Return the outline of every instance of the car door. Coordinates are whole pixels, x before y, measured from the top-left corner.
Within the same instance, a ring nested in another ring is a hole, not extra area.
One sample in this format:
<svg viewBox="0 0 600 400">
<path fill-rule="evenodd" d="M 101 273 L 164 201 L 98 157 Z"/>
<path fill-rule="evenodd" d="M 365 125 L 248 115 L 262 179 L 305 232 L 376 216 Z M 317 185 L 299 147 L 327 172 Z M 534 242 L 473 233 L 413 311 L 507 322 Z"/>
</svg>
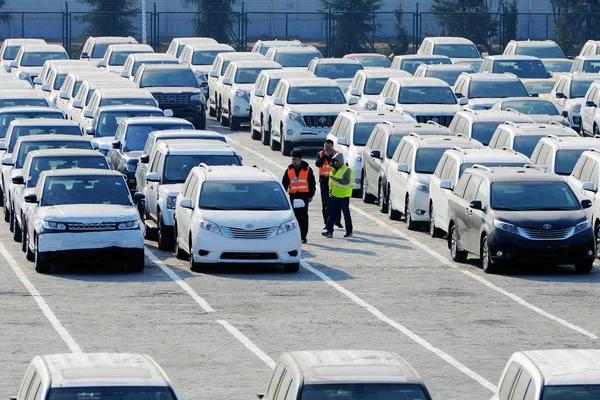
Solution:
<svg viewBox="0 0 600 400">
<path fill-rule="evenodd" d="M 280 132 L 281 124 L 283 116 L 283 110 L 284 106 L 273 104 L 271 106 L 271 110 L 270 115 L 272 123 L 271 124 L 271 131 L 272 136 L 281 136 L 283 132 Z M 285 105 L 286 99 L 285 97 L 286 93 L 286 85 L 281 80 L 274 93 L 273 98 L 280 98 Z"/>
<path fill-rule="evenodd" d="M 402 204 L 401 208 L 396 208 L 402 211 L 405 210 L 406 204 L 405 205 L 406 195 L 408 191 L 409 181 L 414 170 L 414 161 L 415 157 L 414 154 L 416 150 L 413 144 L 407 141 L 407 144 L 403 150 L 403 154 L 405 154 L 404 160 L 401 154 L 400 163 L 408 164 L 408 172 L 402 172 L 398 171 L 399 174 L 395 191 L 398 200 L 395 204 Z"/>
<path fill-rule="evenodd" d="M 470 207 L 470 202 L 473 200 L 478 200 L 476 197 L 478 193 L 480 185 L 482 184 L 482 179 L 476 175 L 472 175 L 466 187 L 463 197 L 465 203 L 464 216 L 464 229 L 461 233 L 462 243 L 465 249 L 475 254 L 479 254 L 479 232 L 475 223 L 476 218 L 473 217 L 476 210 Z M 481 218 L 481 214 L 475 216 Z"/>
<path fill-rule="evenodd" d="M 581 122 L 583 131 L 592 134 L 592 129 L 593 119 L 597 104 L 594 103 L 594 99 L 599 89 L 594 85 L 592 85 L 587 92 L 581 107 Z"/>
<path fill-rule="evenodd" d="M 250 94 L 250 107 L 251 111 L 250 116 L 252 119 L 250 122 L 250 126 L 258 125 L 260 124 L 261 108 L 260 106 L 263 98 L 267 94 L 263 92 L 263 97 L 254 96 L 253 91 L 256 90 L 263 90 L 264 84 L 267 80 L 267 76 L 261 73 L 257 79 L 254 87 Z"/>
<path fill-rule="evenodd" d="M 404 203 L 399 202 L 400 192 L 399 186 L 402 173 L 398 171 L 397 167 L 401 163 L 405 163 L 408 154 L 408 150 L 411 146 L 406 141 L 402 141 L 393 158 L 388 165 L 387 177 L 388 181 L 388 188 L 389 204 L 393 204 L 395 209 L 400 209 L 400 204 Z"/>
<path fill-rule="evenodd" d="M 146 181 L 147 194 L 146 199 L 147 205 L 147 209 L 150 215 L 156 220 L 157 214 L 157 204 L 160 182 L 152 182 Z M 150 167 L 150 173 L 156 173 L 161 179 L 161 171 L 163 171 L 165 156 L 163 152 L 158 152 L 155 157 L 151 166 Z"/>
<path fill-rule="evenodd" d="M 337 117 L 342 119 L 337 134 L 338 135 L 337 140 L 339 140 L 343 138 L 347 141 L 347 145 L 339 144 L 336 140 L 334 143 L 334 147 L 339 153 L 343 154 L 346 163 L 349 159 L 348 155 L 349 151 L 350 137 L 350 132 L 353 128 L 353 123 L 348 118 L 342 117 Z"/>
<path fill-rule="evenodd" d="M 376 158 L 370 155 L 372 150 L 377 150 L 381 141 L 385 135 L 382 129 L 376 128 L 369 139 L 366 148 L 368 153 L 363 159 L 363 168 L 365 175 L 363 179 L 367 186 L 366 185 L 367 192 L 376 194 L 378 191 L 377 185 L 378 185 L 379 172 L 381 168 L 381 158 Z M 381 157 L 385 156 L 383 153 Z"/>
<path fill-rule="evenodd" d="M 190 230 L 190 224 L 193 212 L 193 210 L 181 207 L 177 207 L 180 213 L 177 217 L 177 222 L 179 234 L 180 238 L 181 237 L 187 238 L 189 234 Z M 195 207 L 196 202 L 193 198 L 194 191 L 198 187 L 199 181 L 198 176 L 191 174 L 189 175 L 190 180 L 184 194 L 184 198 L 190 199 Z M 189 250 L 189 243 L 185 239 L 183 247 Z"/>
<path fill-rule="evenodd" d="M 468 203 L 464 197 L 465 190 L 470 180 L 472 175 L 467 173 L 462 176 L 459 180 L 455 188 L 451 197 L 449 216 L 455 224 L 458 235 L 458 241 L 460 249 L 467 249 L 465 247 L 468 237 L 466 236 L 467 222 L 467 214 L 465 210 L 468 208 Z"/>
</svg>

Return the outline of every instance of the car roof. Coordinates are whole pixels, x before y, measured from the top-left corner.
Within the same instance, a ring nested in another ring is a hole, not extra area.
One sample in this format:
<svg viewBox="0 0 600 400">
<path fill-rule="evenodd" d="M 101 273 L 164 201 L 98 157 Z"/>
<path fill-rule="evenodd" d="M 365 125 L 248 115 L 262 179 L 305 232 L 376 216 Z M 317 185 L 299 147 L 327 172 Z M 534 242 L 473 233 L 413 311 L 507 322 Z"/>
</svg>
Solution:
<svg viewBox="0 0 600 400">
<path fill-rule="evenodd" d="M 64 140 L 73 141 L 89 142 L 93 139 L 88 136 L 83 136 L 60 134 L 43 134 L 41 135 L 37 135 L 21 136 L 17 139 L 17 143 L 20 142 L 42 141 L 46 142 L 53 141 L 66 141 Z"/>
<path fill-rule="evenodd" d="M 300 370 L 305 384 L 321 384 L 345 382 L 352 383 L 405 383 L 422 384 L 422 380 L 413 368 L 397 354 L 384 351 L 358 350 L 322 350 L 318 351 L 297 351 L 285 353 L 281 356 L 282 360 L 290 359 Z"/>
<path fill-rule="evenodd" d="M 498 103 L 502 103 L 512 101 L 526 101 L 539 102 L 552 103 L 552 101 L 546 98 L 538 97 L 527 97 L 521 96 L 523 97 L 512 97 L 502 98 L 498 100 Z M 541 79 L 539 80 L 545 81 L 545 79 Z"/>
<path fill-rule="evenodd" d="M 436 70 L 463 71 L 465 72 L 472 71 L 471 67 L 465 64 L 459 64 L 422 64 L 417 68 L 424 68 L 430 70 Z"/>
<path fill-rule="evenodd" d="M 450 148 L 456 146 L 466 148 L 482 148 L 483 146 L 479 141 L 463 136 L 441 135 L 420 135 L 417 133 L 411 133 L 402 139 L 414 142 L 412 143 L 417 143 L 419 148 L 425 147 L 430 148 Z"/>
<path fill-rule="evenodd" d="M 165 53 L 133 53 L 128 56 L 132 58 L 136 61 L 155 60 L 177 60 L 177 59 L 174 55 Z"/>
<path fill-rule="evenodd" d="M 280 69 L 282 68 L 280 64 L 274 61 L 266 60 L 235 60 L 230 63 L 238 66 L 238 68 L 263 68 Z"/>
<path fill-rule="evenodd" d="M 150 50 L 152 53 L 153 51 L 152 47 L 146 44 L 134 43 L 124 43 L 120 44 L 111 44 L 108 48 L 108 49 L 112 49 L 112 51 L 122 51 L 143 50 Z"/>
<path fill-rule="evenodd" d="M 509 122 L 499 125 L 508 128 L 514 131 L 518 135 L 528 135 L 551 134 L 560 136 L 569 135 L 567 136 L 580 137 L 574 130 L 559 123 L 551 123 L 547 124 L 539 123 L 520 123 Z"/>
<path fill-rule="evenodd" d="M 235 52 L 235 49 L 231 46 L 227 44 L 221 43 L 189 43 L 184 47 L 191 47 L 193 51 L 205 50 L 210 51 L 231 51 Z"/>
<path fill-rule="evenodd" d="M 600 60 L 600 55 L 590 55 L 580 56 L 582 55 L 575 57 L 578 59 L 580 59 L 584 61 L 591 60 Z"/>
<path fill-rule="evenodd" d="M 464 73 L 460 75 L 464 75 L 468 76 L 472 80 L 496 80 L 519 81 L 519 78 L 514 75 L 505 73 L 499 74 L 501 73 L 472 73 L 468 74 Z"/>
<path fill-rule="evenodd" d="M 300 78 L 283 78 L 288 82 L 291 87 L 312 86 L 335 86 L 339 87 L 337 83 L 333 80 L 328 78 L 312 77 L 302 77 Z"/>
<path fill-rule="evenodd" d="M 63 46 L 59 45 L 45 44 L 30 44 L 32 45 L 27 44 L 22 47 L 23 52 L 24 51 L 31 52 L 66 52 Z"/>
<path fill-rule="evenodd" d="M 454 132 L 447 127 L 431 121 L 424 123 L 394 123 L 387 121 L 385 121 L 377 125 L 384 128 L 387 126 L 391 128 L 389 132 L 393 135 L 407 135 L 414 132 L 414 133 L 426 135 L 443 135 L 456 136 Z"/>
<path fill-rule="evenodd" d="M 421 77 L 417 78 L 411 77 L 404 78 L 391 78 L 389 79 L 398 82 L 401 86 L 408 87 L 437 87 L 441 86 L 448 87 L 450 86 L 444 81 L 438 78 L 430 77 Z"/>
<path fill-rule="evenodd" d="M 473 119 L 475 123 L 476 122 L 498 122 L 502 123 L 506 121 L 521 122 L 532 122 L 531 118 L 527 117 L 525 114 L 515 113 L 510 111 L 504 110 L 463 110 L 458 112 L 463 116 L 465 116 L 469 119 Z"/>
<path fill-rule="evenodd" d="M 50 373 L 52 387 L 66 387 L 95 385 L 106 386 L 154 386 L 163 387 L 170 386 L 169 382 L 161 368 L 148 355 L 125 353 L 70 353 L 68 354 L 57 354 L 38 356 Z M 93 175 L 121 175 L 118 172 L 98 169 L 62 169 L 64 170 L 44 171 L 42 175 L 50 176 Z"/>
<path fill-rule="evenodd" d="M 508 149 L 498 149 L 487 147 L 477 149 L 477 148 L 464 149 L 457 146 L 446 151 L 450 154 L 454 153 L 459 154 L 463 162 L 468 163 L 475 163 L 479 162 L 483 163 L 488 162 L 497 162 L 500 160 L 503 162 L 523 162 L 523 164 L 527 164 L 531 163 L 530 159 L 526 156 L 516 151 Z"/>
<path fill-rule="evenodd" d="M 73 121 L 64 119 L 54 118 L 29 118 L 27 119 L 14 120 L 9 123 L 13 126 L 80 126 Z"/>
<path fill-rule="evenodd" d="M 113 97 L 117 98 L 130 97 L 140 97 L 145 98 L 152 97 L 153 99 L 151 92 L 146 89 L 137 88 L 133 87 L 122 88 L 114 87 L 106 87 L 104 88 L 98 88 L 96 91 L 104 97 Z"/>
<path fill-rule="evenodd" d="M 118 122 L 126 125 L 143 124 L 153 123 L 158 124 L 184 124 L 192 126 L 190 122 L 182 118 L 168 117 L 131 117 L 123 119 Z"/>
<path fill-rule="evenodd" d="M 573 80 L 596 80 L 600 79 L 600 73 L 573 73 L 575 74 L 567 73 L 563 73 L 565 74 L 561 74 L 561 76 L 565 76 L 572 79 Z"/>
<path fill-rule="evenodd" d="M 5 43 L 8 45 L 27 45 L 32 44 L 30 45 L 40 44 L 44 44 L 47 42 L 43 39 L 35 38 L 7 38 L 6 40 L 5 38 L 3 43 Z"/>
<path fill-rule="evenodd" d="M 314 47 L 310 46 L 284 46 L 280 47 L 271 47 L 269 50 L 270 52 L 272 48 L 274 52 L 289 53 L 320 53 L 318 49 Z"/>
<path fill-rule="evenodd" d="M 4 91 L 0 91 L 0 98 L 15 99 L 25 99 L 23 98 L 32 99 L 45 99 L 45 97 L 39 92 L 35 90 L 31 89 L 32 90 L 26 90 Z"/>
<path fill-rule="evenodd" d="M 520 354 L 534 364 L 544 379 L 545 386 L 562 385 L 593 384 L 600 384 L 600 350 L 590 349 L 553 349 L 551 350 L 533 350 L 520 352 Z"/>
<path fill-rule="evenodd" d="M 298 40 L 281 40 L 275 39 L 273 40 L 257 40 L 256 44 L 257 43 L 269 45 L 277 44 L 284 45 L 304 45 Z"/>
<path fill-rule="evenodd" d="M 541 141 L 551 143 L 557 147 L 557 149 L 582 149 L 587 150 L 593 148 L 600 148 L 600 142 L 597 138 L 589 137 L 578 137 L 565 136 L 549 135 L 539 140 Z"/>
<path fill-rule="evenodd" d="M 492 181 L 496 182 L 501 181 L 538 181 L 543 180 L 564 182 L 564 179 L 553 173 L 547 172 L 540 168 L 532 165 L 525 167 L 492 167 L 474 166 L 465 170 L 488 177 Z"/>
<path fill-rule="evenodd" d="M 159 148 L 167 152 L 171 155 L 175 154 L 180 155 L 204 154 L 227 155 L 231 155 L 236 154 L 234 150 L 224 142 L 199 139 L 198 140 L 188 139 L 184 141 L 175 139 L 176 140 L 161 140 L 158 144 Z"/>
<path fill-rule="evenodd" d="M 223 60 L 228 60 L 228 61 L 232 60 L 253 59 L 259 59 L 263 60 L 266 59 L 265 56 L 257 52 L 232 52 L 228 53 L 221 53 L 217 55 L 223 58 Z"/>
<path fill-rule="evenodd" d="M 195 43 L 204 43 L 209 44 L 216 43 L 218 42 L 214 39 L 206 37 L 177 37 L 172 39 L 172 41 L 178 42 L 179 44 L 183 44 L 185 45 Z"/>
<path fill-rule="evenodd" d="M 107 88 L 111 87 L 115 88 L 134 88 L 139 89 L 139 87 L 133 82 L 127 79 L 112 80 L 112 79 L 108 80 L 102 79 L 104 78 L 99 77 L 99 79 L 85 79 L 90 87 L 95 89 L 98 88 Z"/>
<path fill-rule="evenodd" d="M 317 57 L 316 62 L 320 64 L 355 64 L 360 65 L 359 61 L 355 59 L 335 58 L 318 58 Z"/>
<path fill-rule="evenodd" d="M 362 57 L 370 57 L 383 58 L 387 58 L 387 56 L 383 54 L 377 53 L 351 53 L 344 55 L 343 58 Z"/>
<path fill-rule="evenodd" d="M 87 38 L 90 39 L 95 43 L 109 43 L 113 44 L 128 43 L 137 43 L 136 39 L 130 36 L 125 37 L 121 36 L 100 36 L 98 37 L 91 37 Z"/>
<path fill-rule="evenodd" d="M 525 55 L 493 55 L 491 56 L 486 57 L 486 59 L 491 59 L 492 61 L 515 60 L 541 60 L 537 57 Z"/>
<path fill-rule="evenodd" d="M 341 113 L 353 119 L 356 123 L 365 122 L 381 122 L 386 121 L 391 123 L 395 123 L 414 122 L 413 118 L 407 115 L 402 113 L 389 111 L 390 112 L 374 111 L 362 111 L 348 110 Z"/>
<path fill-rule="evenodd" d="M 189 130 L 179 129 L 177 130 L 159 130 L 149 133 L 158 137 L 167 136 L 173 134 L 195 134 L 206 137 L 211 136 L 218 137 L 220 138 L 225 136 L 215 131 L 205 130 Z M 154 118 L 161 118 L 159 117 L 151 117 Z"/>
<path fill-rule="evenodd" d="M 106 111 L 114 111 L 125 110 L 129 111 L 133 110 L 138 111 L 155 111 L 162 112 L 162 110 L 155 106 L 132 105 L 112 105 L 108 106 L 103 106 L 98 108 L 97 111 L 98 113 Z"/>
<path fill-rule="evenodd" d="M 271 78 L 285 78 L 304 77 L 308 77 L 312 78 L 317 77 L 313 73 L 307 70 L 301 70 L 279 69 L 269 69 L 261 71 L 261 73 L 265 74 Z"/>
<path fill-rule="evenodd" d="M 251 167 L 247 166 L 211 166 L 207 168 L 203 167 L 194 167 L 191 172 L 200 173 L 200 171 L 207 171 L 207 180 L 216 181 L 236 181 L 240 182 L 247 181 L 271 181 L 280 182 L 275 176 L 259 167 L 255 166 Z M 235 167 L 235 171 L 231 169 Z"/>
<path fill-rule="evenodd" d="M 52 149 L 36 150 L 28 152 L 28 157 L 37 157 L 41 158 L 50 157 L 73 156 L 89 157 L 93 156 L 97 156 L 106 157 L 97 150 L 87 149 L 71 149 L 59 148 L 57 149 Z"/>
<path fill-rule="evenodd" d="M 441 37 L 428 37 L 424 38 L 427 39 L 431 40 L 436 44 L 474 44 L 471 40 L 461 37 L 439 36 Z"/>
<path fill-rule="evenodd" d="M 74 71 L 86 71 L 95 72 L 99 70 L 91 64 L 86 61 L 87 65 L 83 64 L 55 64 L 53 63 L 51 67 L 53 69 L 58 73 L 67 73 Z M 77 59 L 73 61 L 78 61 Z"/>
<path fill-rule="evenodd" d="M 82 80 L 95 80 L 95 78 L 105 80 L 103 79 L 109 78 L 109 80 L 113 80 L 122 81 L 121 77 L 119 75 L 105 72 L 97 69 L 96 70 L 92 69 L 89 70 L 87 69 L 78 70 L 70 71 L 69 74 L 71 74 L 75 77 Z"/>
<path fill-rule="evenodd" d="M 192 69 L 188 66 L 179 64 L 144 64 L 139 68 L 144 68 L 145 71 L 152 70 L 190 70 Z"/>
<path fill-rule="evenodd" d="M 50 113 L 54 113 L 58 114 L 59 113 L 65 115 L 57 109 L 49 107 L 37 106 L 11 106 L 9 107 L 4 107 L 0 108 L 0 113 L 19 112 L 29 112 Z"/>
<path fill-rule="evenodd" d="M 367 78 L 374 77 L 390 77 L 388 78 L 397 77 L 412 77 L 412 74 L 406 71 L 396 69 L 386 68 L 372 67 L 374 68 L 369 68 L 362 70 L 356 72 L 359 73 L 363 73 Z"/>
<path fill-rule="evenodd" d="M 114 170 L 109 170 L 86 168 L 79 168 L 75 169 L 68 169 L 52 170 L 48 170 L 42 171 L 41 175 L 52 176 L 68 176 L 75 175 L 73 176 L 90 175 L 98 175 L 115 176 L 119 176 L 123 177 L 123 174 L 118 171 Z"/>
</svg>

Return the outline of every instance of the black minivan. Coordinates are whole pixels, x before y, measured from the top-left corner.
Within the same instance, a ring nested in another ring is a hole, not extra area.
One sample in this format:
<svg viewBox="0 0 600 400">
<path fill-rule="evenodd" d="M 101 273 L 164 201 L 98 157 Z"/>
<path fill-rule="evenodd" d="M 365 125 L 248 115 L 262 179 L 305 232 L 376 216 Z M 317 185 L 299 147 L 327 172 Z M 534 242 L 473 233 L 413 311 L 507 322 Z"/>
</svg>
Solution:
<svg viewBox="0 0 600 400">
<path fill-rule="evenodd" d="M 482 267 L 486 273 L 498 272 L 503 264 L 531 262 L 541 264 L 574 264 L 578 273 L 590 273 L 595 257 L 595 244 L 593 232 L 584 210 L 592 205 L 590 200 L 580 201 L 561 177 L 535 166 L 515 167 L 488 167 L 476 165 L 464 171 L 452 194 L 449 206 L 448 244 L 453 261 L 464 262 L 469 253 L 480 256 Z"/>
</svg>

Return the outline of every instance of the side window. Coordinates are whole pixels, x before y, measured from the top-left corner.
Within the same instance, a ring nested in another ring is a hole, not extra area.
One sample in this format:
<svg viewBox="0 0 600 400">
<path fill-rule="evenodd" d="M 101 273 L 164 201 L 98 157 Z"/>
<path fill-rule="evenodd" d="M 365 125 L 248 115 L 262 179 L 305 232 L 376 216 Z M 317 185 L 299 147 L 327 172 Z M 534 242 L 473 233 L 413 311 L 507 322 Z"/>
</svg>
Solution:
<svg viewBox="0 0 600 400">
<path fill-rule="evenodd" d="M 479 188 L 474 198 L 481 201 L 484 208 L 485 208 L 488 203 L 489 196 L 488 193 L 488 188 L 487 183 L 483 182 L 479 185 Z"/>
<path fill-rule="evenodd" d="M 586 182 L 590 181 L 593 168 L 595 163 L 593 160 L 590 159 L 589 158 L 583 167 L 581 174 L 580 179 L 582 182 Z"/>
<path fill-rule="evenodd" d="M 373 145 L 372 149 L 379 149 L 380 147 L 381 142 L 383 137 L 383 135 L 376 135 L 378 136 L 373 135 L 374 139 L 372 145 Z"/>
<path fill-rule="evenodd" d="M 540 142 L 539 142 L 534 149 L 534 150 L 530 158 L 531 160 L 534 164 L 538 164 L 537 160 L 538 162 L 540 152 L 544 145 Z"/>
<path fill-rule="evenodd" d="M 191 179 L 193 179 L 193 186 L 191 192 L 191 196 L 190 196 L 192 204 L 192 207 L 195 208 L 199 195 L 199 180 L 197 176 L 195 176 Z"/>
<path fill-rule="evenodd" d="M 593 101 L 595 96 L 597 92 L 597 88 L 595 87 L 591 87 L 589 91 L 587 93 L 585 99 L 587 101 Z"/>
<path fill-rule="evenodd" d="M 549 166 L 553 165 L 553 159 L 555 155 L 554 151 L 553 151 L 552 147 L 548 146 L 548 153 L 545 159 L 542 159 L 540 158 L 541 163 L 538 165 L 545 165 L 549 167 Z"/>
<path fill-rule="evenodd" d="M 349 128 L 349 123 L 348 119 L 344 118 L 341 118 L 341 120 L 337 133 L 337 137 L 348 137 L 348 133 L 347 132 Z"/>
<path fill-rule="evenodd" d="M 481 179 L 479 178 L 480 177 L 472 176 L 467 186 L 463 197 L 468 201 L 474 200 L 479 188 L 479 187 L 481 183 Z"/>
<path fill-rule="evenodd" d="M 457 162 L 453 161 L 453 162 L 450 169 L 449 168 L 449 173 L 447 178 L 442 178 L 445 179 L 450 180 L 451 184 L 451 187 L 454 187 L 458 178 L 458 171 L 459 165 Z"/>
<path fill-rule="evenodd" d="M 558 93 L 564 93 L 564 92 L 566 81 L 565 79 L 561 79 L 557 84 L 555 88 L 555 92 Z"/>
<path fill-rule="evenodd" d="M 501 131 L 497 129 L 492 136 L 492 137 L 488 145 L 491 148 L 497 148 L 497 143 L 498 145 L 500 134 L 501 136 Z"/>
<path fill-rule="evenodd" d="M 413 146 L 409 144 L 407 147 L 409 149 L 406 161 L 406 164 L 408 164 L 409 170 L 409 172 L 412 172 L 413 168 L 414 161 L 415 157 L 415 150 Z"/>
<path fill-rule="evenodd" d="M 580 179 L 582 169 L 587 159 L 588 158 L 584 156 L 580 156 L 573 170 L 572 175 L 574 178 L 579 179 Z"/>
<path fill-rule="evenodd" d="M 523 400 L 526 392 L 528 388 L 532 381 L 531 376 L 525 369 L 522 369 L 516 383 L 515 383 L 513 392 L 511 396 L 511 400 Z"/>
<path fill-rule="evenodd" d="M 455 93 L 460 93 L 464 96 L 466 95 L 463 91 L 465 84 L 465 80 L 460 78 L 455 87 Z"/>
<path fill-rule="evenodd" d="M 598 187 L 598 182 L 600 178 L 600 174 L 599 170 L 598 165 L 597 163 L 593 163 L 595 164 L 591 174 L 590 181 L 591 182 L 594 184 L 594 187 L 597 191 Z"/>
<path fill-rule="evenodd" d="M 537 160 L 540 161 L 546 160 L 550 150 L 550 146 L 544 145 L 540 148 L 540 149 Z"/>
<path fill-rule="evenodd" d="M 277 389 L 281 381 L 282 377 L 282 373 L 286 366 L 282 363 L 279 363 L 276 367 L 274 371 L 268 386 L 266 397 L 269 400 L 273 400 Z"/>
<path fill-rule="evenodd" d="M 334 122 L 330 132 L 333 136 L 337 137 L 338 135 L 339 128 L 341 124 L 342 118 L 338 116 Z"/>
<path fill-rule="evenodd" d="M 286 370 L 285 370 L 283 374 L 283 377 L 280 384 L 275 396 L 275 400 L 284 400 L 291 385 L 292 377 L 290 372 Z"/>
<path fill-rule="evenodd" d="M 444 168 L 444 166 L 447 160 L 449 160 L 448 156 L 444 154 L 438 164 L 434 173 L 435 176 L 441 179 L 442 172 Z"/>
<path fill-rule="evenodd" d="M 159 158 L 161 157 L 161 153 L 155 151 L 152 163 L 150 167 L 150 172 L 156 172 L 158 168 Z"/>
<path fill-rule="evenodd" d="M 367 142 L 366 147 L 372 150 L 373 148 L 374 150 L 373 143 L 374 142 L 376 135 L 377 137 L 377 133 L 381 131 L 379 128 L 375 128 L 373 132 L 370 136 Z"/>
<path fill-rule="evenodd" d="M 405 145 L 404 145 L 400 154 L 398 162 L 401 163 L 407 163 L 408 155 L 411 150 L 412 150 L 412 146 L 407 142 L 405 142 Z"/>
<path fill-rule="evenodd" d="M 453 192 L 458 196 L 462 198 L 464 194 L 465 189 L 471 177 L 471 174 L 464 174 L 458 182 Z"/>
<path fill-rule="evenodd" d="M 194 175 L 190 174 L 187 177 L 182 190 L 182 193 L 185 198 L 189 198 L 191 193 L 192 185 L 192 179 Z"/>
<path fill-rule="evenodd" d="M 399 163 L 400 157 L 404 148 L 406 144 L 406 142 L 401 141 L 396 150 L 394 154 L 392 159 L 396 162 Z"/>
<path fill-rule="evenodd" d="M 456 125 L 456 129 L 453 131 L 458 134 L 463 133 L 464 128 L 466 123 L 466 119 L 464 118 L 460 118 L 459 116 L 459 120 Z"/>
<path fill-rule="evenodd" d="M 452 158 L 449 157 L 441 171 L 440 178 L 442 180 L 453 180 L 452 172 L 451 171 L 455 169 L 456 161 Z"/>
<path fill-rule="evenodd" d="M 25 400 L 34 400 L 41 386 L 41 379 L 39 375 L 40 374 L 35 373 L 31 384 L 26 395 Z"/>
<path fill-rule="evenodd" d="M 378 137 L 379 135 L 378 142 L 378 148 L 380 152 L 382 159 L 386 158 L 388 142 L 388 137 L 383 130 L 378 130 Z"/>
</svg>

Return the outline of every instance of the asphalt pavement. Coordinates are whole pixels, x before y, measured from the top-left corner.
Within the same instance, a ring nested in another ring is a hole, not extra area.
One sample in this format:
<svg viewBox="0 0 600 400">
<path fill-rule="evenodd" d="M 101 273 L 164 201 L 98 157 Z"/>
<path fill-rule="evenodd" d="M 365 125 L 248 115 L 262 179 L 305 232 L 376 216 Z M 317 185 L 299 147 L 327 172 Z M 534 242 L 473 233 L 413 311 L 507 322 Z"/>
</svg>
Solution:
<svg viewBox="0 0 600 400">
<path fill-rule="evenodd" d="M 140 274 L 126 273 L 121 265 L 72 264 L 57 267 L 48 275 L 37 274 L 10 234 L 7 223 L 0 227 L 0 328 L 0 399 L 16 394 L 28 363 L 35 355 L 82 350 L 88 352 L 137 352 L 152 355 L 166 371 L 182 399 L 252 399 L 265 389 L 273 364 L 283 351 L 327 349 L 372 349 L 398 352 L 422 375 L 434 399 L 489 399 L 509 356 L 517 350 L 560 348 L 599 348 L 600 320 L 595 306 L 600 293 L 600 271 L 596 268 L 588 275 L 577 275 L 571 266 L 516 268 L 502 275 L 486 275 L 478 266 L 478 259 L 470 258 L 464 265 L 451 262 L 446 240 L 430 238 L 424 225 L 422 232 L 408 231 L 402 221 L 391 221 L 375 206 L 352 198 L 354 237 L 346 240 L 338 230 L 332 240 L 321 236 L 323 224 L 318 195 L 310 206 L 310 229 L 307 244 L 303 245 L 303 262 L 299 273 L 285 273 L 275 266 L 218 266 L 204 273 L 192 273 L 185 262 L 157 249 L 155 242 L 147 241 L 146 269 Z M 246 165 L 259 165 L 281 177 L 290 159 L 251 139 L 248 128 L 235 132 L 221 128 L 212 118 L 206 127 L 225 134 Z M 305 159 L 313 166 L 317 149 L 305 150 Z"/>
</svg>

